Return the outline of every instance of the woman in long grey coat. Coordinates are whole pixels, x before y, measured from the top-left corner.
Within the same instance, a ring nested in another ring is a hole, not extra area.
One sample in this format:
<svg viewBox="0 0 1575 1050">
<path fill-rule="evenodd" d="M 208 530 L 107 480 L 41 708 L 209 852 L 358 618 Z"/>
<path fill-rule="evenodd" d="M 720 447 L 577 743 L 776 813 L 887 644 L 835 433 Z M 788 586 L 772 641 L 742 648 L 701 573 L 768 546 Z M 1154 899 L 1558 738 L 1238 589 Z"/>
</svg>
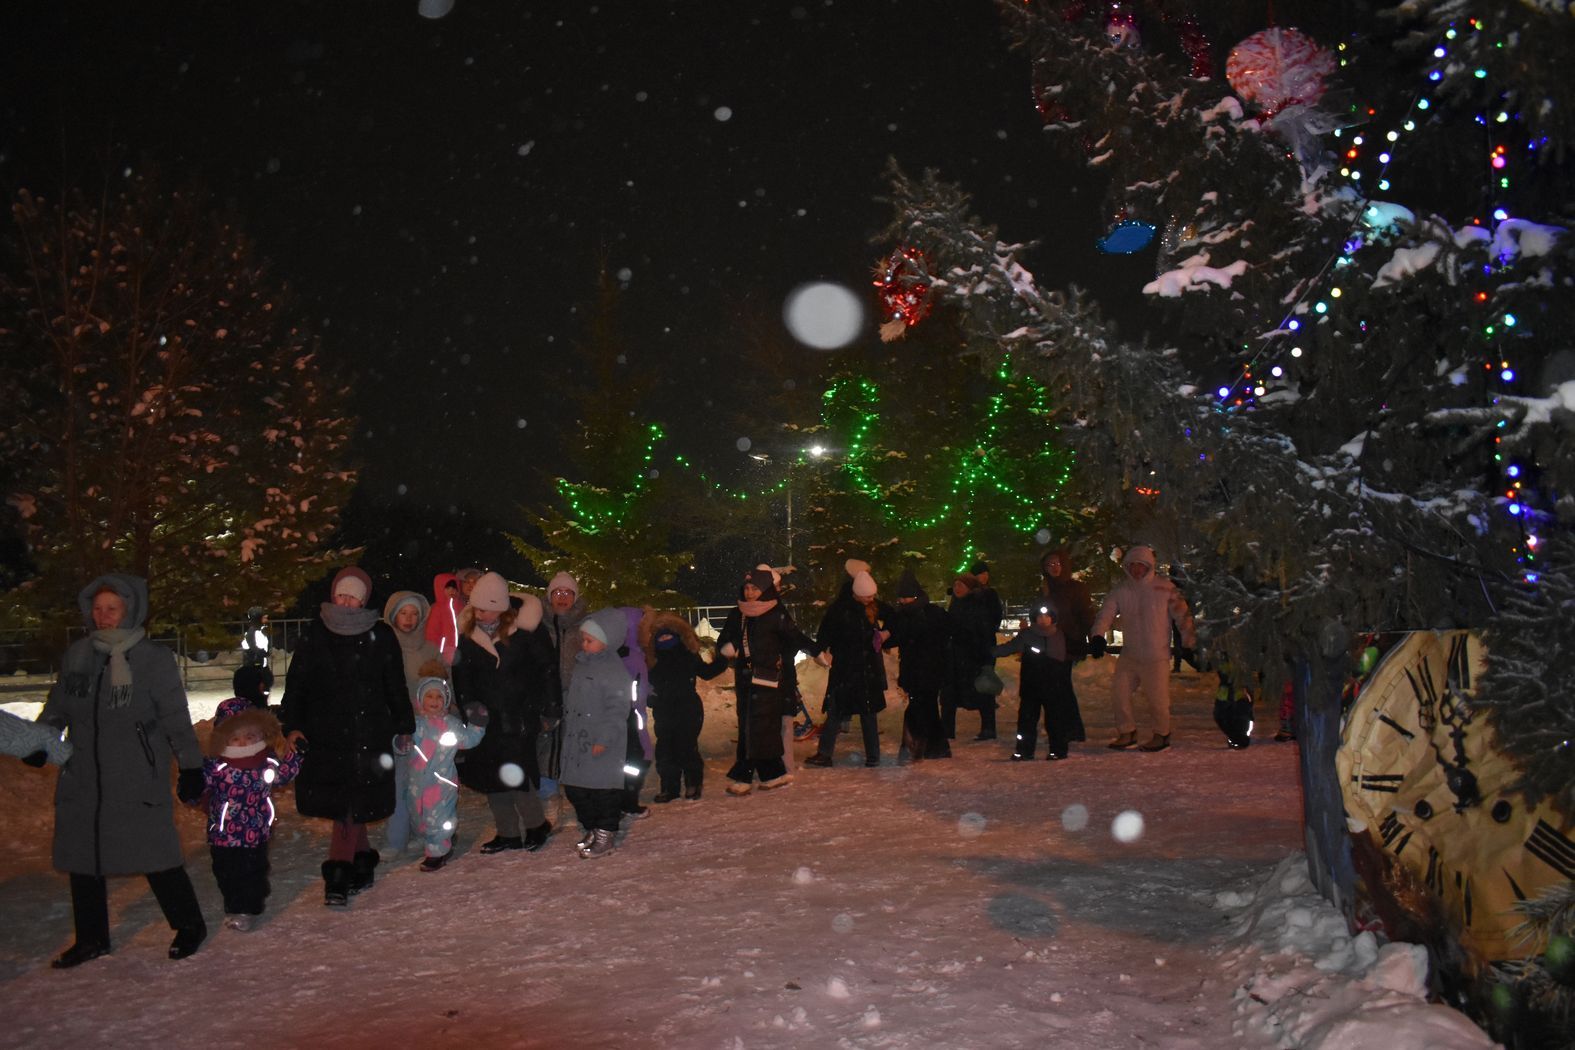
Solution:
<svg viewBox="0 0 1575 1050">
<path fill-rule="evenodd" d="M 57 969 L 71 968 L 110 952 L 106 876 L 144 874 L 175 935 L 168 954 L 178 960 L 194 953 L 206 937 L 206 928 L 183 858 L 173 816 L 171 761 L 178 763 L 180 800 L 193 803 L 203 793 L 202 754 L 191 725 L 185 690 L 172 652 L 147 641 L 143 627 L 148 611 L 147 584 L 139 577 L 108 573 L 82 589 L 77 600 L 90 633 L 66 649 L 61 672 L 37 720 L 68 736 L 74 751 L 61 770 L 56 790 L 53 865 L 69 875 L 76 942 L 51 964 Z"/>
</svg>

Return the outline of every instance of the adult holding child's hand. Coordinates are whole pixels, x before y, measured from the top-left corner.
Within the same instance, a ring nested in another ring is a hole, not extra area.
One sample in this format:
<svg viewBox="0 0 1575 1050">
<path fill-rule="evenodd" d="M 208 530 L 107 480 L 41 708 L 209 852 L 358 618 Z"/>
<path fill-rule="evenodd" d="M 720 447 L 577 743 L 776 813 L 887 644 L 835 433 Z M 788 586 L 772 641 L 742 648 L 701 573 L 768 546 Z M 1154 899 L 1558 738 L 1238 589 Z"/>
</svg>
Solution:
<svg viewBox="0 0 1575 1050">
<path fill-rule="evenodd" d="M 168 953 L 173 960 L 193 955 L 206 937 L 206 928 L 190 878 L 183 866 L 180 841 L 174 823 L 170 773 L 172 759 L 179 765 L 181 798 L 191 794 L 192 774 L 201 782 L 202 754 L 191 725 L 186 695 L 173 653 L 146 640 L 147 586 L 140 577 L 112 573 L 96 578 L 81 591 L 77 600 L 90 633 L 70 645 L 38 721 L 69 736 L 73 749 L 60 774 L 55 797 L 54 867 L 69 875 L 76 941 L 51 964 L 58 969 L 71 968 L 110 952 L 106 876 L 144 874 L 175 935 Z"/>
</svg>

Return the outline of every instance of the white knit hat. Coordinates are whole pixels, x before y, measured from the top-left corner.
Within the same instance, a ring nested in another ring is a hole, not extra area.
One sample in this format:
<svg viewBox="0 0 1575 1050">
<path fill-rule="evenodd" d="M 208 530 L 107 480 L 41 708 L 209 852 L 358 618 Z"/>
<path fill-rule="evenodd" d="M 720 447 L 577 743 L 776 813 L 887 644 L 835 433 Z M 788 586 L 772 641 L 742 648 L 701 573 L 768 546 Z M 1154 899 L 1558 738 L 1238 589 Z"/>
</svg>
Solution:
<svg viewBox="0 0 1575 1050">
<path fill-rule="evenodd" d="M 861 569 L 853 578 L 852 591 L 855 596 L 862 597 L 873 597 L 877 592 L 877 585 L 870 573 Z"/>
<path fill-rule="evenodd" d="M 548 582 L 547 589 L 549 596 L 553 590 L 566 589 L 572 592 L 578 597 L 579 592 L 576 580 L 567 571 L 560 571 Z"/>
<path fill-rule="evenodd" d="M 508 589 L 507 583 L 501 575 L 495 572 L 487 572 L 478 579 L 470 596 L 470 605 L 479 610 L 503 612 L 510 608 Z"/>
</svg>

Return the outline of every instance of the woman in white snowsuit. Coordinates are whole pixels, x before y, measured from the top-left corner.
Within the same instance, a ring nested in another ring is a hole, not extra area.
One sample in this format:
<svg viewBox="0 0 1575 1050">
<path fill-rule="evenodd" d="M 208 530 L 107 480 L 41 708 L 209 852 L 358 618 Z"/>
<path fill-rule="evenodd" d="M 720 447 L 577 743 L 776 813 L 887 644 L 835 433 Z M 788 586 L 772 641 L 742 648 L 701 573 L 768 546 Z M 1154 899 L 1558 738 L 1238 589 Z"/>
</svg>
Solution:
<svg viewBox="0 0 1575 1050">
<path fill-rule="evenodd" d="M 1193 619 L 1184 598 L 1168 579 L 1156 575 L 1156 558 L 1152 547 L 1136 544 L 1125 553 L 1122 564 L 1127 578 L 1112 589 L 1099 610 L 1091 629 L 1090 651 L 1096 659 L 1104 656 L 1105 634 L 1119 621 L 1124 638 L 1111 690 L 1118 735 L 1107 745 L 1113 749 L 1129 749 L 1138 743 L 1131 701 L 1134 690 L 1141 687 L 1147 699 L 1153 722 L 1153 736 L 1139 750 L 1158 751 L 1168 747 L 1171 730 L 1169 685 L 1172 623 L 1178 628 L 1185 649 L 1197 644 Z"/>
</svg>

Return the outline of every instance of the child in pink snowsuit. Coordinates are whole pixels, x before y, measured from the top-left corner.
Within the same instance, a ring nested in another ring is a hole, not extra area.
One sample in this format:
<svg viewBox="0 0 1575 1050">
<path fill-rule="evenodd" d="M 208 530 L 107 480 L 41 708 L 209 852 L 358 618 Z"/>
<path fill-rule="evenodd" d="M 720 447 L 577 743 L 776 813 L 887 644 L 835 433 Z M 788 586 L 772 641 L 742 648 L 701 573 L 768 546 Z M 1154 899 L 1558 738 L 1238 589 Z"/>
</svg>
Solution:
<svg viewBox="0 0 1575 1050">
<path fill-rule="evenodd" d="M 412 829 L 424 842 L 425 857 L 419 869 L 424 872 L 435 872 L 445 865 L 452 852 L 459 788 L 455 759 L 458 752 L 476 746 L 486 732 L 480 722 L 468 724 L 453 712 L 451 687 L 445 678 L 425 677 L 418 682 L 415 692 L 416 722 L 409 757 L 409 777 L 406 790 Z"/>
</svg>

